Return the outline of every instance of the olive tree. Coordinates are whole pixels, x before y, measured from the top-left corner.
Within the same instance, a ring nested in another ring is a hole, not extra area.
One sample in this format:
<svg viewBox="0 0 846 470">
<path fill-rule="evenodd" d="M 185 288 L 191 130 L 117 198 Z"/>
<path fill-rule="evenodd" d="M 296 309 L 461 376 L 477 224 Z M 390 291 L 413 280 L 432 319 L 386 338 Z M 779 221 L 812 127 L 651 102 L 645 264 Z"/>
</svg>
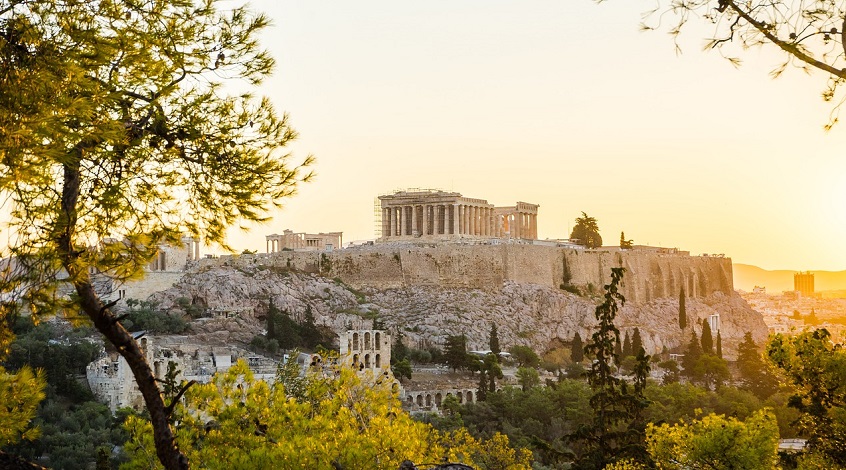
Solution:
<svg viewBox="0 0 846 470">
<path fill-rule="evenodd" d="M 118 282 L 140 277 L 161 244 L 178 243 L 184 233 L 225 247 L 225 230 L 235 223 L 265 220 L 270 209 L 280 206 L 309 175 L 310 156 L 297 163 L 282 148 L 296 136 L 286 117 L 275 112 L 269 100 L 242 91 L 256 87 L 271 71 L 275 62 L 257 42 L 257 34 L 269 24 L 268 18 L 242 7 L 220 8 L 215 0 L 0 0 L 0 211 L 10 215 L 1 233 L 8 234 L 8 245 L 0 248 L 0 297 L 3 317 L 8 321 L 23 308 L 38 316 L 57 312 L 72 318 L 88 318 L 126 360 L 143 396 L 154 429 L 156 455 L 167 468 L 187 468 L 188 461 L 176 447 L 168 420 L 172 407 L 166 404 L 140 347 L 93 286 L 92 273 L 103 273 Z M 223 86 L 227 79 L 239 79 L 235 87 Z"/>
</svg>

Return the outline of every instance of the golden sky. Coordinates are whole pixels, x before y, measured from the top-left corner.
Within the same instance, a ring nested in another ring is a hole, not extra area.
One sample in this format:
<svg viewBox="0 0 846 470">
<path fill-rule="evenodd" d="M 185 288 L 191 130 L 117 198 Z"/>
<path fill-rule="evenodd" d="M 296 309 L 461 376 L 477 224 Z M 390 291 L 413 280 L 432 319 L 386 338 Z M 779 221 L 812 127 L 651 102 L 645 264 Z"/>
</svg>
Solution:
<svg viewBox="0 0 846 470">
<path fill-rule="evenodd" d="M 745 63 L 737 70 L 717 53 L 701 51 L 708 28 L 691 29 L 682 35 L 683 54 L 677 55 L 666 32 L 638 32 L 642 12 L 654 6 L 654 1 L 612 0 L 598 5 L 589 0 L 509 1 L 320 1 L 258 0 L 251 5 L 273 17 L 275 25 L 263 38 L 278 61 L 277 72 L 259 91 L 271 97 L 279 110 L 288 112 L 301 137 L 292 148 L 297 155 L 315 154 L 317 179 L 303 187 L 271 223 L 244 234 L 233 232 L 231 241 L 240 248 L 265 250 L 264 235 L 288 228 L 298 232 L 344 231 L 344 241 L 374 238 L 374 197 L 404 187 L 449 189 L 502 206 L 522 201 L 540 204 L 539 237 L 565 238 L 581 210 L 598 219 L 605 244 L 617 244 L 622 230 L 636 243 L 676 247 L 696 253 L 723 253 L 737 261 L 771 269 L 846 269 L 846 157 L 846 122 L 824 133 L 831 106 L 820 98 L 826 77 L 790 70 L 777 81 L 767 75 L 782 58 L 769 50 L 737 51 Z"/>
</svg>

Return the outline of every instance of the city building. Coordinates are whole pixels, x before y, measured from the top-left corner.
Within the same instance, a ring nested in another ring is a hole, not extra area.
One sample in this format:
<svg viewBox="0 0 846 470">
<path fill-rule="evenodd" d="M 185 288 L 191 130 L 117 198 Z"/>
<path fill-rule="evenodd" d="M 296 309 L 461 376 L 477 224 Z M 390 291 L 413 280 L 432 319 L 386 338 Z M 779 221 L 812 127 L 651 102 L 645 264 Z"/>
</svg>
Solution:
<svg viewBox="0 0 846 470">
<path fill-rule="evenodd" d="M 809 296 L 813 295 L 815 291 L 814 284 L 814 273 L 807 271 L 805 272 L 799 272 L 794 274 L 794 291 L 798 291 L 804 296 Z"/>
</svg>

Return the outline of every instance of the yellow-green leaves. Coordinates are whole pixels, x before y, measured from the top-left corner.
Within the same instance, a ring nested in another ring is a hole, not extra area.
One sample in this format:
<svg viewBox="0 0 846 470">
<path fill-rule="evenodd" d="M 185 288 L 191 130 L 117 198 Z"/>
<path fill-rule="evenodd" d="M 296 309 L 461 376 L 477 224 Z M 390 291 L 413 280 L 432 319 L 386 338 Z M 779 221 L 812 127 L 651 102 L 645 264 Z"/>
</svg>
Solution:
<svg viewBox="0 0 846 470">
<path fill-rule="evenodd" d="M 306 382 L 307 392 L 299 399 L 289 396 L 280 382 L 273 386 L 255 379 L 244 362 L 239 362 L 225 373 L 217 375 L 211 383 L 192 387 L 186 395 L 185 405 L 178 410 L 177 441 L 195 468 L 223 469 L 288 468 L 333 469 L 333 462 L 347 469 L 395 469 L 406 459 L 417 463 L 440 462 L 443 458 L 484 468 L 519 470 L 530 468 L 531 455 L 530 451 L 511 449 L 506 436 L 498 434 L 488 441 L 479 441 L 462 429 L 453 433 L 440 433 L 427 424 L 415 421 L 403 410 L 388 386 L 365 384 L 353 371 L 344 369 L 324 375 L 313 373 Z M 132 436 L 126 447 L 133 460 L 125 468 L 150 468 L 154 462 L 150 426 L 136 418 L 128 421 L 127 428 Z"/>
<path fill-rule="evenodd" d="M 712 469 L 716 470 L 723 469 L 742 468 L 748 470 L 770 470 L 777 468 L 778 428 L 775 417 L 770 410 L 760 410 L 745 421 L 740 421 L 734 418 L 712 414 L 688 423 L 682 422 L 676 425 L 655 425 L 650 423 L 647 427 L 647 450 L 659 469 Z"/>
<path fill-rule="evenodd" d="M 20 439 L 31 440 L 38 437 L 39 433 L 38 428 L 29 426 L 29 422 L 34 418 L 39 404 L 44 397 L 45 379 L 41 370 L 33 372 L 29 367 L 25 367 L 12 375 L 0 366 L 0 420 L 0 446 L 17 443 Z"/>
</svg>

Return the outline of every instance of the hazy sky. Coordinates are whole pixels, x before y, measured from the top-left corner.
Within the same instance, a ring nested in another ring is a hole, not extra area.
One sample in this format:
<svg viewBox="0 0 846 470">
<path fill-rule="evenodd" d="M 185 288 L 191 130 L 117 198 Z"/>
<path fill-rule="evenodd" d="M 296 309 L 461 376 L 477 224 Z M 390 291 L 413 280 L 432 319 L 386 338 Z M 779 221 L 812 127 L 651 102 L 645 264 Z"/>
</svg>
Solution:
<svg viewBox="0 0 846 470">
<path fill-rule="evenodd" d="M 512 1 L 307 1 L 267 0 L 252 2 L 253 8 L 268 13 L 276 24 L 263 37 L 278 62 L 276 73 L 260 90 L 288 113 L 301 138 L 291 147 L 297 156 L 315 154 L 317 178 L 298 192 L 270 223 L 245 234 L 233 232 L 231 240 L 237 247 L 265 250 L 264 236 L 288 228 L 297 231 L 344 231 L 344 241 L 374 238 L 374 197 L 400 188 L 440 188 L 507 206 L 519 200 L 539 204 L 539 238 L 564 238 L 581 210 L 598 219 L 605 244 L 618 245 L 621 229 L 636 243 L 676 247 L 696 253 L 724 253 L 735 261 L 771 269 L 846 269 L 846 155 L 846 123 L 823 132 L 831 106 L 820 99 L 826 77 L 792 70 L 776 81 L 767 74 L 782 58 L 771 51 L 738 51 L 745 64 L 737 70 L 717 53 L 701 51 L 708 29 L 691 29 L 683 35 L 683 54 L 677 56 L 666 32 L 638 32 L 642 12 L 655 5 L 654 1 L 614 0 L 598 5 L 588 0 Z"/>
</svg>

